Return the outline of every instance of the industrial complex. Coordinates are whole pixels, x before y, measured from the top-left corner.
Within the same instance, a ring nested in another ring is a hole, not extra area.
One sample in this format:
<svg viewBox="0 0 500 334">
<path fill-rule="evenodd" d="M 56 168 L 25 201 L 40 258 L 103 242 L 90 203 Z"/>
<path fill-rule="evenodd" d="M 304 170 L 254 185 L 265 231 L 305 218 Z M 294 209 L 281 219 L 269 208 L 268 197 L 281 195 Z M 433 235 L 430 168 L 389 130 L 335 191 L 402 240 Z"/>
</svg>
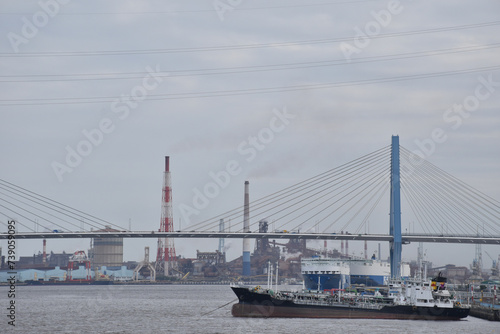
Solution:
<svg viewBox="0 0 500 334">
<path fill-rule="evenodd" d="M 353 259 L 349 252 L 349 244 L 347 240 L 341 242 L 340 250 L 329 248 L 326 239 L 322 247 L 308 245 L 306 239 L 282 239 L 256 238 L 253 250 L 250 239 L 246 238 L 242 240 L 242 256 L 229 261 L 226 257 L 224 239 L 220 239 L 218 250 L 196 250 L 196 258 L 186 258 L 176 252 L 173 238 L 158 238 L 155 260 L 150 258 L 149 246 L 144 248 L 144 260 L 137 262 L 123 262 L 123 238 L 115 237 L 97 237 L 92 239 L 88 250 L 79 249 L 61 253 L 48 252 L 45 238 L 42 251 L 29 257 L 20 257 L 16 263 L 17 281 L 35 284 L 70 282 L 75 283 L 149 283 L 216 283 L 244 281 L 249 282 L 265 282 L 271 268 L 279 272 L 280 280 L 289 283 L 300 283 L 303 278 L 301 274 L 301 259 L 315 257 Z M 499 260 L 486 253 L 492 262 L 491 268 L 483 272 L 483 264 L 481 246 L 477 245 L 474 263 L 469 267 L 458 267 L 452 264 L 441 267 L 433 267 L 431 263 L 425 263 L 429 275 L 435 275 L 440 271 L 454 284 L 477 283 L 488 280 L 499 281 Z M 165 167 L 162 191 L 162 211 L 159 232 L 173 232 L 172 192 L 169 156 L 165 158 Z M 244 184 L 243 209 L 243 232 L 250 232 L 249 220 L 250 212 L 250 185 L 247 180 Z M 0 247 L 0 283 L 7 282 L 8 277 L 5 259 Z M 412 276 L 421 269 L 424 259 L 420 248 L 416 261 L 410 263 Z M 268 221 L 264 219 L 258 222 L 258 233 L 268 233 L 270 226 Z M 375 254 L 368 254 L 365 240 L 364 258 L 375 258 Z M 101 232 L 114 232 L 119 231 L 106 225 Z M 219 231 L 224 232 L 224 219 L 220 219 Z M 380 247 L 380 243 L 377 259 L 380 260 Z"/>
</svg>

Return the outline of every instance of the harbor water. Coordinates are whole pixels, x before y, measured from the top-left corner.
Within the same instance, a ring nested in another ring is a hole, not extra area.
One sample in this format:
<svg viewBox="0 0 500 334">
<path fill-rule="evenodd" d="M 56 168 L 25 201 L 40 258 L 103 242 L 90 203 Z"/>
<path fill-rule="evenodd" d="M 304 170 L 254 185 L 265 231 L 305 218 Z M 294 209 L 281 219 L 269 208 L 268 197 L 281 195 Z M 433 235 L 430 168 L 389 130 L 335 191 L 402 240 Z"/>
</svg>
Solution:
<svg viewBox="0 0 500 334">
<path fill-rule="evenodd" d="M 8 298 L 8 287 L 0 286 L 0 305 L 2 312 L 0 327 L 0 333 L 18 332 L 23 333 L 221 333 L 341 333 L 368 333 L 372 334 L 403 333 L 500 333 L 500 327 L 498 323 L 470 317 L 460 321 L 367 320 L 331 319 L 252 319 L 232 317 L 230 312 L 232 304 L 236 302 L 235 297 L 229 286 L 217 285 L 113 285 L 109 286 L 17 286 L 15 298 Z M 8 325 L 7 308 L 10 300 L 15 300 L 15 327 Z"/>
</svg>

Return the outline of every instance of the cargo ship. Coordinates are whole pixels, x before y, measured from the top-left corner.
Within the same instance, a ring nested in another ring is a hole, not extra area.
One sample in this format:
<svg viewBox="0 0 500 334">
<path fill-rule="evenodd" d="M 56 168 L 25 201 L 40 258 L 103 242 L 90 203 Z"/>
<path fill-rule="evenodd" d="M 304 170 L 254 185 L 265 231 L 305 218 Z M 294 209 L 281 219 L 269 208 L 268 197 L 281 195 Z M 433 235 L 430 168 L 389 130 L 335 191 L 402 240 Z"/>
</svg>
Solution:
<svg viewBox="0 0 500 334">
<path fill-rule="evenodd" d="M 301 272 L 304 282 L 304 288 L 310 290 L 337 289 L 342 289 L 351 285 L 350 274 L 350 265 L 344 259 L 333 259 L 327 258 L 316 257 L 308 259 L 301 259 Z"/>
<path fill-rule="evenodd" d="M 236 317 L 252 317 L 303 318 L 339 318 L 362 319 L 400 319 L 423 320 L 459 320 L 465 318 L 469 315 L 470 305 L 462 305 L 453 296 L 443 283 L 443 278 L 440 278 L 439 284 L 417 280 L 406 280 L 390 281 L 385 290 L 377 289 L 373 295 L 365 295 L 357 293 L 344 291 L 340 289 L 314 292 L 303 290 L 299 292 L 289 291 L 275 291 L 258 287 L 231 286 L 239 301 L 232 306 L 232 315 Z"/>
<path fill-rule="evenodd" d="M 390 263 L 374 259 L 362 259 L 358 258 L 342 259 L 315 257 L 301 260 L 301 271 L 304 281 L 305 288 L 311 290 L 338 289 L 342 289 L 351 285 L 379 286 L 386 285 L 390 276 Z M 410 266 L 406 263 L 401 263 L 401 276 L 407 279 L 410 275 Z"/>
</svg>

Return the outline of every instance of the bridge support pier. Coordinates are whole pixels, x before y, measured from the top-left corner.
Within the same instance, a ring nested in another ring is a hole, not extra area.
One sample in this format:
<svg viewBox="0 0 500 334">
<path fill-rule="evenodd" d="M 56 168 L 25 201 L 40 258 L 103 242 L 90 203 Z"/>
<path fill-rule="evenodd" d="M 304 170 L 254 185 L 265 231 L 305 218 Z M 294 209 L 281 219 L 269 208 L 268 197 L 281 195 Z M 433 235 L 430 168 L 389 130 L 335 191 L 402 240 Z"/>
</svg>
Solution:
<svg viewBox="0 0 500 334">
<path fill-rule="evenodd" d="M 251 276 L 251 259 L 250 255 L 251 249 L 250 240 L 246 237 L 243 241 L 243 254 L 242 258 L 243 270 L 243 276 Z M 245 181 L 244 200 L 244 221 L 243 232 L 248 233 L 250 232 L 250 225 L 249 218 L 250 220 L 249 205 L 249 181 Z"/>
<path fill-rule="evenodd" d="M 401 278 L 402 237 L 401 232 L 401 212 L 400 189 L 400 167 L 399 144 L 399 136 L 392 136 L 391 155 L 391 184 L 390 207 L 390 235 L 394 238 L 390 243 L 391 278 Z"/>
</svg>

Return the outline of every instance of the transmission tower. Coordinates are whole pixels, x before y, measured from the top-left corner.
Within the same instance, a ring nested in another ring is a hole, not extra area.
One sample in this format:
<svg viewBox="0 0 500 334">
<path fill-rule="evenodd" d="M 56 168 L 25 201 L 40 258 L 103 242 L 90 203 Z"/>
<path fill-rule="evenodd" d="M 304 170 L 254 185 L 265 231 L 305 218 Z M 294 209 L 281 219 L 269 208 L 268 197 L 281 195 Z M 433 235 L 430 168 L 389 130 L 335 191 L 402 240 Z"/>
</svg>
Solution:
<svg viewBox="0 0 500 334">
<path fill-rule="evenodd" d="M 174 244 L 174 240 L 171 238 L 158 238 L 158 247 L 155 270 L 157 274 L 163 274 L 166 276 L 172 276 L 177 269 L 177 259 Z M 168 155 L 165 159 L 165 168 L 162 195 L 162 211 L 159 232 L 173 232 L 174 230 L 173 224 L 172 203 L 172 197 L 171 176 L 169 168 L 169 159 Z"/>
</svg>

